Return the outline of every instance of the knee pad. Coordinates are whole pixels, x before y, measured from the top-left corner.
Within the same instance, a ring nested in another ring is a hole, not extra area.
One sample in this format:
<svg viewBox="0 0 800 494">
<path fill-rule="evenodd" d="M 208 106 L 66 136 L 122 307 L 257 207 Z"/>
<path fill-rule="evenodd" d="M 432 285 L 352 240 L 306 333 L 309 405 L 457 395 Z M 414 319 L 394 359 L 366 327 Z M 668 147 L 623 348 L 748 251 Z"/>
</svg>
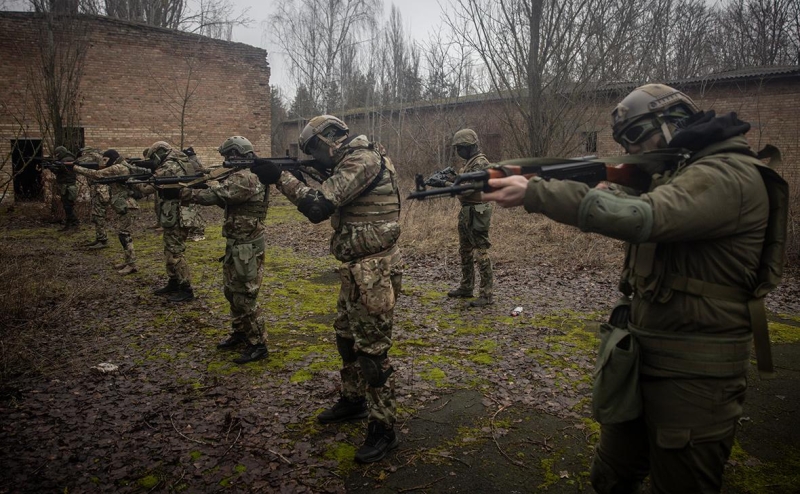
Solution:
<svg viewBox="0 0 800 494">
<path fill-rule="evenodd" d="M 354 340 L 350 339 L 344 338 L 336 334 L 336 343 L 338 352 L 342 359 L 346 363 L 351 363 L 357 361 L 357 356 L 354 347 Z"/>
<path fill-rule="evenodd" d="M 383 386 L 394 371 L 391 367 L 385 371 L 383 369 L 383 364 L 387 358 L 386 353 L 376 356 L 359 353 L 357 359 L 365 381 L 371 388 L 378 388 Z"/>
<path fill-rule="evenodd" d="M 128 233 L 118 233 L 118 238 L 123 248 L 124 249 L 128 249 L 127 248 L 131 241 L 131 235 Z"/>
</svg>

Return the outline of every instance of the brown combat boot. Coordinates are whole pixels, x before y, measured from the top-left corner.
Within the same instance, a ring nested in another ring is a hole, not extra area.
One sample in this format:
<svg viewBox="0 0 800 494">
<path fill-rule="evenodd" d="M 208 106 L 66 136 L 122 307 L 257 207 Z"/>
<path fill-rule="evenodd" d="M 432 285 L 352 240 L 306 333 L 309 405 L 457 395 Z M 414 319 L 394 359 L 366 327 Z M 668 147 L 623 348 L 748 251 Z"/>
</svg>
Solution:
<svg viewBox="0 0 800 494">
<path fill-rule="evenodd" d="M 120 275 L 129 275 L 137 272 L 139 270 L 133 265 L 127 265 L 121 269 L 117 271 Z"/>
<path fill-rule="evenodd" d="M 489 296 L 480 296 L 480 297 L 470 302 L 470 306 L 475 307 L 483 307 L 494 304 L 493 297 Z"/>
</svg>

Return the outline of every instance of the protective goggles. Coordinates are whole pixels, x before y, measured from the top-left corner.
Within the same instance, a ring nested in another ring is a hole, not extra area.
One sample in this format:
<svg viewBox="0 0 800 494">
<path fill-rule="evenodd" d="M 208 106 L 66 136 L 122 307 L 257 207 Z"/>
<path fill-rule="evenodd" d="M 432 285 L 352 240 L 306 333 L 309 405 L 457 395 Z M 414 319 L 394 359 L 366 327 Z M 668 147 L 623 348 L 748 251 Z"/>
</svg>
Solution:
<svg viewBox="0 0 800 494">
<path fill-rule="evenodd" d="M 614 140 L 621 145 L 635 145 L 649 138 L 654 132 L 660 128 L 659 122 L 656 119 L 651 118 L 640 120 L 629 126 L 619 133 L 614 133 Z"/>
</svg>

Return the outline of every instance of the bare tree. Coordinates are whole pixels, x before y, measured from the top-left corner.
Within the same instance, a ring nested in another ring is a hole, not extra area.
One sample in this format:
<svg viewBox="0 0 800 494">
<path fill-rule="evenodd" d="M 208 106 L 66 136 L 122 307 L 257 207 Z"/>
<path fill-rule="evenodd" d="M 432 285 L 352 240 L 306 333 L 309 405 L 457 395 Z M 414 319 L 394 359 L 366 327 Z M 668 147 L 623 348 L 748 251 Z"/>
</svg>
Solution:
<svg viewBox="0 0 800 494">
<path fill-rule="evenodd" d="M 286 54 L 289 60 L 292 75 L 296 78 L 297 84 L 305 87 L 317 110 L 328 111 L 335 110 L 332 87 L 340 87 L 340 80 L 336 73 L 339 61 L 348 45 L 360 43 L 369 32 L 367 28 L 377 22 L 377 16 L 382 7 L 380 0 L 294 0 L 280 3 L 275 14 L 269 23 L 273 37 Z"/>
<path fill-rule="evenodd" d="M 184 58 L 185 70 L 174 69 L 162 77 L 155 79 L 164 98 L 165 108 L 173 118 L 168 123 L 168 129 L 153 129 L 156 134 L 165 135 L 170 135 L 170 129 L 177 127 L 179 131 L 177 138 L 167 139 L 175 142 L 182 150 L 186 145 L 188 137 L 186 133 L 187 120 L 195 102 L 194 95 L 201 83 L 198 73 L 198 60 L 191 55 Z M 200 136 L 190 136 L 195 140 Z"/>
<path fill-rule="evenodd" d="M 578 130 L 586 125 L 591 116 L 580 110 L 586 103 L 580 99 L 591 95 L 610 53 L 618 53 L 625 41 L 625 29 L 633 24 L 635 0 L 454 0 L 454 13 L 448 14 L 446 22 L 459 38 L 460 42 L 474 51 L 486 67 L 493 90 L 505 101 L 503 119 L 506 125 L 506 133 L 514 144 L 516 154 L 538 156 L 568 152 L 577 147 Z M 610 33 L 599 43 L 596 35 L 600 32 Z"/>
<path fill-rule="evenodd" d="M 717 36 L 713 45 L 717 58 L 722 61 L 726 69 L 739 68 L 749 66 L 760 66 L 796 63 L 798 58 L 797 48 L 798 12 L 797 0 L 733 0 L 719 12 L 717 27 Z"/>
<path fill-rule="evenodd" d="M 78 16 L 58 14 L 52 10 L 42 14 L 43 27 L 36 52 L 38 59 L 36 63 L 29 65 L 28 79 L 33 98 L 36 119 L 43 139 L 52 148 L 63 145 L 75 151 L 80 144 L 77 131 L 81 101 L 80 84 L 83 73 L 88 46 L 88 27 Z"/>
</svg>

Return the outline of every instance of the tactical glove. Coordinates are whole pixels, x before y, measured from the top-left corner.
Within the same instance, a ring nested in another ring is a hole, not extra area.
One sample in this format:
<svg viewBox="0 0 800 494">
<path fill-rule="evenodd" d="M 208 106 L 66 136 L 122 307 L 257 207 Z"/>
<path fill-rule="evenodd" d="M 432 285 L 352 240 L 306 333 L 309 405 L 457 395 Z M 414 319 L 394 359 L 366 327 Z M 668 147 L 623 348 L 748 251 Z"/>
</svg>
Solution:
<svg viewBox="0 0 800 494">
<path fill-rule="evenodd" d="M 312 223 L 316 224 L 330 217 L 337 208 L 332 202 L 325 198 L 321 192 L 317 191 L 316 190 L 299 200 L 297 204 L 297 209 L 309 219 Z"/>
<path fill-rule="evenodd" d="M 270 160 L 261 158 L 256 158 L 254 164 L 251 168 L 251 172 L 257 175 L 261 183 L 267 185 L 275 184 L 280 180 L 281 171 L 279 167 Z"/>
</svg>

